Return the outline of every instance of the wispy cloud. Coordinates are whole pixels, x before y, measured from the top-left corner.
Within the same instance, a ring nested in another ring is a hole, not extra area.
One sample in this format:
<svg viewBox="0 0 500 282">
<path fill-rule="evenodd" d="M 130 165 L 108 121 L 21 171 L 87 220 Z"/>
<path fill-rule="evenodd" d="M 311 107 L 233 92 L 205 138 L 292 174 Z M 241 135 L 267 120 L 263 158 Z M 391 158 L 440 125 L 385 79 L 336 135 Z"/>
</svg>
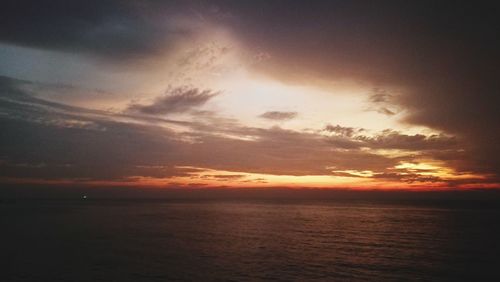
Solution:
<svg viewBox="0 0 500 282">
<path fill-rule="evenodd" d="M 352 137 L 356 132 L 363 131 L 363 129 L 356 129 L 352 127 L 344 127 L 339 125 L 335 125 L 335 126 L 329 124 L 325 126 L 324 131 L 333 133 L 341 136 Z"/>
<path fill-rule="evenodd" d="M 284 121 L 293 119 L 297 117 L 298 113 L 296 112 L 292 112 L 274 111 L 269 111 L 259 115 L 259 117 L 270 120 L 280 121 Z"/>
<path fill-rule="evenodd" d="M 197 172 L 185 167 L 200 167 L 237 173 L 223 175 L 212 172 L 211 181 L 245 181 L 241 173 L 252 174 L 306 176 L 314 175 L 329 176 L 360 177 L 348 171 L 370 171 L 364 178 L 411 183 L 445 181 L 428 172 L 397 168 L 403 162 L 415 162 L 422 158 L 440 158 L 444 162 L 454 163 L 453 155 L 463 158 L 454 138 L 440 135 L 408 135 L 389 130 L 367 135 L 363 130 L 339 125 L 326 127 L 318 132 L 291 130 L 278 127 L 265 128 L 247 127 L 234 120 L 225 119 L 212 112 L 195 112 L 207 118 L 194 122 L 179 122 L 153 117 L 120 114 L 86 109 L 43 100 L 32 96 L 19 87 L 19 81 L 3 78 L 0 84 L 0 124 L 3 136 L 0 142 L 0 177 L 9 178 L 84 181 L 128 181 L 127 179 L 155 178 L 162 179 L 190 177 Z M 180 108 L 187 110 L 204 103 L 213 93 L 194 90 L 186 96 L 203 96 L 195 102 L 182 102 Z M 403 155 L 378 154 L 379 149 L 403 150 L 408 153 Z M 172 103 L 168 102 L 157 112 L 171 112 Z M 172 125 L 181 126 L 189 130 L 179 131 L 172 129 Z M 442 156 L 443 149 L 447 150 L 448 156 Z M 333 135 L 324 134 L 325 130 Z"/>
<path fill-rule="evenodd" d="M 127 110 L 127 111 L 151 115 L 162 115 L 187 112 L 193 108 L 201 106 L 208 102 L 212 98 L 218 94 L 218 92 L 214 92 L 210 90 L 200 90 L 196 88 L 174 88 L 166 91 L 165 95 L 158 97 L 150 104 L 139 104 L 135 103 L 130 105 Z"/>
<path fill-rule="evenodd" d="M 378 88 L 374 88 L 372 92 L 368 98 L 369 105 L 368 110 L 377 112 L 384 115 L 391 116 L 395 115 L 401 111 L 398 107 L 394 95 L 390 94 L 385 90 Z"/>
</svg>

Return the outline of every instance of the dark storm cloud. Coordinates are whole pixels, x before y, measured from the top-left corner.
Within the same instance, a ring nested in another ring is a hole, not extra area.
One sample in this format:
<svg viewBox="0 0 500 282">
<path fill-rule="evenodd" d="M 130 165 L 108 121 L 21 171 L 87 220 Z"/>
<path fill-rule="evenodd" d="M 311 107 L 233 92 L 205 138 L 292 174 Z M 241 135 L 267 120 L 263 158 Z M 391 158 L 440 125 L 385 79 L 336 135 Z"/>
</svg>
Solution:
<svg viewBox="0 0 500 282">
<path fill-rule="evenodd" d="M 112 0 L 68 1 L 60 0 L 48 1 L 24 0 L 14 1 L 8 0 L 2 2 L 0 13 L 2 24 L 0 28 L 0 41 L 13 44 L 39 48 L 96 55 L 102 58 L 121 60 L 134 57 L 149 56 L 171 46 L 178 40 L 192 35 L 194 31 L 186 27 L 177 26 L 169 22 L 177 11 L 185 6 L 182 1 L 171 1 L 159 3 L 152 1 Z"/>
<path fill-rule="evenodd" d="M 259 115 L 259 117 L 270 120 L 283 121 L 294 119 L 298 114 L 297 112 L 289 112 L 273 111 L 269 111 Z"/>
<path fill-rule="evenodd" d="M 500 135 L 498 107 L 500 103 L 500 75 L 498 67 L 500 60 L 500 8 L 496 3 L 489 1 L 478 1 L 463 3 L 452 1 L 254 1 L 250 3 L 232 2 L 220 2 L 221 9 L 230 10 L 234 17 L 222 21 L 232 28 L 249 49 L 268 53 L 272 59 L 256 65 L 258 70 L 280 79 L 296 83 L 327 83 L 332 80 L 349 79 L 385 89 L 399 89 L 401 93 L 392 97 L 390 103 L 404 110 L 406 123 L 428 126 L 460 137 L 469 152 L 468 166 L 470 170 L 500 173 Z M 396 111 L 384 105 L 374 109 L 386 115 L 393 115 Z M 371 96 L 377 104 L 387 104 L 387 95 Z"/>
<path fill-rule="evenodd" d="M 200 90 L 196 88 L 176 88 L 174 89 L 170 89 L 166 91 L 165 95 L 158 97 L 150 104 L 145 105 L 139 104 L 133 104 L 128 107 L 128 111 L 152 115 L 161 115 L 175 113 L 180 113 L 188 111 L 195 107 L 202 106 L 212 98 L 218 94 L 218 92 L 214 92 L 210 90 Z"/>
</svg>

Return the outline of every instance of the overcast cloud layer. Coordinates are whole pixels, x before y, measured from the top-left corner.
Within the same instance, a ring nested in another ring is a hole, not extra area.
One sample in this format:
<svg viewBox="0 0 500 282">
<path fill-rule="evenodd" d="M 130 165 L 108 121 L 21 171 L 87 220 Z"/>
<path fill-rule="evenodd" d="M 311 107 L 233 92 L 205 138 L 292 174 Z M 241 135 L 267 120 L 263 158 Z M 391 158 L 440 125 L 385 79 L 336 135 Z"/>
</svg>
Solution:
<svg viewBox="0 0 500 282">
<path fill-rule="evenodd" d="M 498 185 L 500 174 L 500 115 L 497 108 L 500 103 L 500 38 L 500 10 L 486 1 L 457 5 L 455 1 L 416 1 L 412 3 L 401 1 L 120 1 L 5 1 L 0 12 L 0 43 L 11 48 L 24 48 L 75 55 L 118 72 L 123 69 L 138 71 L 139 66 L 158 65 L 157 58 L 164 58 L 205 35 L 208 29 L 222 30 L 237 42 L 238 47 L 253 55 L 246 58 L 250 72 L 284 84 L 313 86 L 328 91 L 342 81 L 372 89 L 363 107 L 407 126 L 421 126 L 439 133 L 407 133 L 397 130 L 375 131 L 327 120 L 313 128 L 294 129 L 283 127 L 307 116 L 301 113 L 301 104 L 294 108 L 270 108 L 253 117 L 270 124 L 266 126 L 244 124 L 235 116 L 223 116 L 218 111 L 217 99 L 224 96 L 224 89 L 208 89 L 198 84 L 194 76 L 182 87 L 165 85 L 165 91 L 147 99 L 133 99 L 108 111 L 90 107 L 86 108 L 44 97 L 41 90 L 79 95 L 80 99 L 86 95 L 102 96 L 97 86 L 89 85 L 83 90 L 69 85 L 61 78 L 61 85 L 47 84 L 26 73 L 19 77 L 6 77 L 13 64 L 0 63 L 0 110 L 1 137 L 0 156 L 1 177 L 9 181 L 27 179 L 89 181 L 126 181 L 137 177 L 189 179 L 195 184 L 203 171 L 224 171 L 253 174 L 304 176 L 315 175 L 400 183 L 439 184 L 443 186 L 472 185 Z M 215 77 L 225 70 L 215 63 L 229 51 L 221 48 L 196 70 L 208 70 Z M 168 65 L 173 66 L 165 76 L 191 76 L 183 73 L 186 59 Z M 242 174 L 237 177 L 218 175 L 211 179 L 238 181 Z M 141 98 L 141 93 L 113 93 L 112 95 Z M 264 180 L 247 175 L 245 180 L 258 183 Z M 410 166 L 431 160 L 434 166 Z M 444 168 L 453 170 L 454 178 L 442 173 Z M 192 54 L 209 53 L 215 47 Z M 10 58 L 10 62 L 22 61 L 22 58 Z M 58 61 L 53 64 L 64 66 L 66 62 Z"/>
</svg>

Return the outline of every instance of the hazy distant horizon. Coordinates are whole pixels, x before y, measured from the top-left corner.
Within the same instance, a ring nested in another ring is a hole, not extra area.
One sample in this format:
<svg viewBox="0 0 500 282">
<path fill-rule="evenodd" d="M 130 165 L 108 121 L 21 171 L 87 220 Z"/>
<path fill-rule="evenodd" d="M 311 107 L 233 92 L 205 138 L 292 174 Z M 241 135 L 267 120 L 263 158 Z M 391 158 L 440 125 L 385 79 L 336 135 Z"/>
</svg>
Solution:
<svg viewBox="0 0 500 282">
<path fill-rule="evenodd" d="M 467 205 L 480 205 L 484 203 L 500 205 L 500 190 L 494 189 L 471 189 L 467 190 L 447 189 L 436 190 L 430 189 L 421 189 L 409 190 L 404 188 L 387 190 L 375 189 L 353 189 L 303 188 L 292 188 L 282 187 L 264 188 L 260 187 L 254 188 L 233 188 L 229 187 L 209 188 L 167 188 L 111 187 L 62 186 L 56 187 L 48 185 L 16 185 L 11 187 L 5 186 L 0 189 L 0 200 L 16 200 L 35 199 L 88 201 L 97 200 L 146 200 L 190 200 L 263 200 L 278 201 L 282 200 L 305 201 L 334 201 L 338 200 L 353 201 L 369 201 L 395 203 L 421 203 L 437 201 L 456 203 Z"/>
</svg>

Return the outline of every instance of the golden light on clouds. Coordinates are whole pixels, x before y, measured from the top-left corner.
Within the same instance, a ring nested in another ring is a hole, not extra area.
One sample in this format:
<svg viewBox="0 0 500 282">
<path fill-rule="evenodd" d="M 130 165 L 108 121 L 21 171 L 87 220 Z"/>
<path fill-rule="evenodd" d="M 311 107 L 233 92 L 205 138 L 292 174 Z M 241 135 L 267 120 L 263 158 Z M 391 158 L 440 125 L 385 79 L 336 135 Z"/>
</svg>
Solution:
<svg viewBox="0 0 500 282">
<path fill-rule="evenodd" d="M 476 97 L 482 93 L 496 93 L 490 82 L 479 83 L 486 75 L 458 73 L 454 64 L 461 64 L 462 53 L 453 60 L 427 49 L 440 43 L 420 46 L 404 33 L 395 39 L 373 26 L 373 32 L 325 25 L 297 27 L 295 20 L 287 18 L 283 25 L 273 17 L 254 21 L 255 15 L 246 18 L 239 10 L 212 8 L 207 10 L 191 7 L 181 12 L 161 4 L 153 9 L 144 3 L 139 9 L 129 7 L 139 20 L 109 18 L 109 24 L 89 21 L 89 26 L 73 26 L 76 30 L 52 42 L 50 34 L 0 41 L 0 117 L 5 124 L 6 144 L 0 155 L 0 164 L 7 180 L 40 180 L 65 183 L 72 180 L 94 185 L 182 186 L 367 188 L 458 187 L 479 183 L 490 185 L 498 183 L 497 133 L 496 109 L 491 97 Z M 20 136 L 28 137 L 23 144 L 16 144 Z M 42 168 L 30 163 L 44 163 Z M 433 66 L 425 63 L 437 59 Z M 464 73 L 473 68 L 463 67 Z"/>
</svg>

